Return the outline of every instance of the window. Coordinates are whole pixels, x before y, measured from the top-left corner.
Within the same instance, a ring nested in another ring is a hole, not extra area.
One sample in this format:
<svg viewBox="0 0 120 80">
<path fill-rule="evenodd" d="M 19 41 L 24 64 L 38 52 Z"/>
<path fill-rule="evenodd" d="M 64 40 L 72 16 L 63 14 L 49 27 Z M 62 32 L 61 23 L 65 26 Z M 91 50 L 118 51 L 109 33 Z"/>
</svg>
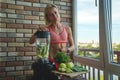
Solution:
<svg viewBox="0 0 120 80">
<path fill-rule="evenodd" d="M 112 60 L 111 61 L 116 63 L 120 63 L 120 36 L 119 38 L 120 30 L 120 8 L 118 7 L 120 4 L 120 0 L 112 0 L 112 46 L 114 53 L 112 57 Z"/>
<path fill-rule="evenodd" d="M 100 75 L 98 75 L 100 80 L 119 80 L 120 78 L 120 39 L 119 35 L 120 33 L 120 10 L 118 6 L 120 5 L 120 1 L 118 0 L 75 0 L 73 1 L 77 4 L 73 4 L 76 6 L 74 11 L 74 15 L 77 15 L 77 17 L 74 16 L 75 19 L 74 20 L 75 30 L 74 28 L 75 43 L 77 47 L 77 51 L 78 55 L 76 57 L 76 54 L 74 59 L 78 60 L 81 64 L 86 65 L 89 67 L 92 66 L 93 70 L 92 69 L 94 76 L 93 74 L 92 78 L 96 78 L 96 74 L 94 74 L 95 69 L 97 69 L 99 74 L 100 72 L 101 74 L 100 69 L 103 73 L 102 78 L 104 78 L 105 79 L 101 79 Z M 99 45 L 93 45 L 93 44 L 95 42 Z M 90 77 L 87 79 L 91 79 Z M 77 26 L 76 24 L 77 22 Z"/>
<path fill-rule="evenodd" d="M 77 18 L 78 16 L 77 21 L 77 39 L 78 43 L 77 41 L 78 45 L 78 55 L 87 57 L 97 59 L 99 59 L 100 56 L 99 51 L 99 5 L 97 4 L 100 4 L 93 1 L 95 0 L 77 0 Z"/>
</svg>

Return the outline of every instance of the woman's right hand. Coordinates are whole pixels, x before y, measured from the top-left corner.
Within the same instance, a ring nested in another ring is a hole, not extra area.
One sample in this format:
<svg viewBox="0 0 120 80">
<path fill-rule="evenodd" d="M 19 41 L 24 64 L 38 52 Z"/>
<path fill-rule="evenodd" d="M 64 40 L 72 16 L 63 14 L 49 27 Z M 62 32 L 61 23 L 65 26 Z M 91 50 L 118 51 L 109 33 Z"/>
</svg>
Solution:
<svg viewBox="0 0 120 80">
<path fill-rule="evenodd" d="M 48 29 L 45 25 L 44 27 L 40 27 L 39 26 L 38 31 L 48 31 Z"/>
</svg>

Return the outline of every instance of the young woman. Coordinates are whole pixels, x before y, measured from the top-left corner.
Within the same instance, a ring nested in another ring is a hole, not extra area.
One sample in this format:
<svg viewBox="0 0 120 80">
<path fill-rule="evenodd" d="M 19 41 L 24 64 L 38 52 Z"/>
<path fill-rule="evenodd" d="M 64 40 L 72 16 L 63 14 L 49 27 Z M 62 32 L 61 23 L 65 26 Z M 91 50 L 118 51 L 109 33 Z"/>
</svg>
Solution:
<svg viewBox="0 0 120 80">
<path fill-rule="evenodd" d="M 69 53 L 73 51 L 74 49 L 74 44 L 72 34 L 71 28 L 62 24 L 61 24 L 60 20 L 61 21 L 59 12 L 57 6 L 53 4 L 48 4 L 46 8 L 45 9 L 45 15 L 46 25 L 48 26 L 44 27 L 39 27 L 38 31 L 39 30 L 46 30 L 50 32 L 51 42 L 50 40 L 50 45 L 49 58 L 53 58 L 54 54 L 55 54 L 60 51 L 67 53 L 69 52 Z M 30 39 L 29 43 L 31 44 L 35 42 L 35 36 L 33 35 Z"/>
</svg>

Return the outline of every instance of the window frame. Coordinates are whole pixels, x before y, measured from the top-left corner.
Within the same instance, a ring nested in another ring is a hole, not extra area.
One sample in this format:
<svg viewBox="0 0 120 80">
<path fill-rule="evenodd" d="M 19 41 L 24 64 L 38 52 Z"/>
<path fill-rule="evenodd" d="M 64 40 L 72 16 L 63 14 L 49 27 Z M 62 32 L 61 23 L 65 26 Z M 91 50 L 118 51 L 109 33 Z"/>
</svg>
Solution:
<svg viewBox="0 0 120 80">
<path fill-rule="evenodd" d="M 111 34 L 112 30 L 111 32 L 112 26 L 112 20 L 111 16 L 112 18 L 111 10 L 112 8 L 111 7 L 112 5 L 111 0 L 105 0 L 104 3 L 104 7 L 105 5 L 104 9 L 105 13 L 104 11 L 105 17 L 105 23 L 108 23 L 106 24 L 105 25 L 105 29 L 106 35 L 104 39 L 105 39 L 105 46 L 103 46 L 105 50 L 106 49 L 105 51 L 104 49 L 104 57 L 105 61 L 104 59 L 105 65 L 106 67 L 104 68 L 108 68 L 109 73 L 112 73 L 109 75 L 115 74 L 119 76 L 120 76 L 120 64 L 116 64 L 111 62 L 110 58 L 110 54 L 113 54 L 112 47 L 112 39 Z M 106 53 L 108 54 L 105 54 Z"/>
<path fill-rule="evenodd" d="M 78 56 L 77 54 L 74 55 L 75 59 L 79 59 L 79 62 L 85 64 L 89 64 L 87 65 L 93 66 L 98 68 L 103 69 L 104 65 L 103 61 L 100 61 L 103 60 L 103 57 L 100 57 L 100 60 L 94 59 L 90 59 L 92 58 Z M 77 53 L 77 49 L 78 51 L 77 46 L 77 32 L 76 34 L 77 30 L 77 16 L 74 16 L 75 15 L 77 15 L 77 9 L 76 11 L 77 7 L 77 0 L 74 0 L 73 3 L 73 25 L 74 26 L 76 27 L 73 27 L 73 35 L 74 39 L 75 47 L 75 52 L 74 53 Z M 104 55 L 99 55 L 102 56 Z M 102 20 L 101 19 L 101 21 L 102 21 Z M 100 50 L 100 52 L 101 52 L 101 51 Z"/>
<path fill-rule="evenodd" d="M 120 75 L 120 64 L 115 64 L 110 62 L 110 54 L 112 53 L 112 49 L 111 44 L 112 46 L 111 37 L 111 32 L 108 30 L 111 29 L 112 25 L 111 27 L 111 13 L 108 17 L 108 12 L 110 12 L 111 6 L 111 0 L 99 0 L 99 17 L 100 15 L 99 19 L 100 23 L 99 21 L 99 32 L 100 36 L 99 34 L 100 38 L 99 36 L 100 50 L 100 60 L 93 59 L 79 56 L 76 54 L 74 55 L 74 59 L 78 60 L 81 63 L 87 65 L 91 65 L 89 66 L 95 67 L 99 69 L 102 69 L 104 71 L 105 79 L 106 80 L 111 80 L 111 76 L 114 74 L 118 75 L 119 77 Z M 73 53 L 77 53 L 77 32 L 76 34 L 77 30 L 77 9 L 76 11 L 77 7 L 77 0 L 73 0 L 73 27 L 74 25 L 73 30 L 73 35 L 75 46 L 75 52 Z M 109 19 L 109 23 L 108 21 Z"/>
</svg>

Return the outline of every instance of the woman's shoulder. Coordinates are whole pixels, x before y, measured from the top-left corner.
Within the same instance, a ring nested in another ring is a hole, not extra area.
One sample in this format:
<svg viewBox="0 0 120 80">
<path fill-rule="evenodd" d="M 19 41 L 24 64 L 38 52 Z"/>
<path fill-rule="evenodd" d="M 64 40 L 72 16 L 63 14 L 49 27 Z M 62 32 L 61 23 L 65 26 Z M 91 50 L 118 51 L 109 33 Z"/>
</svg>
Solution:
<svg viewBox="0 0 120 80">
<path fill-rule="evenodd" d="M 63 24 L 62 24 L 64 28 L 65 26 L 65 28 L 68 33 L 71 29 L 70 26 Z"/>
</svg>

